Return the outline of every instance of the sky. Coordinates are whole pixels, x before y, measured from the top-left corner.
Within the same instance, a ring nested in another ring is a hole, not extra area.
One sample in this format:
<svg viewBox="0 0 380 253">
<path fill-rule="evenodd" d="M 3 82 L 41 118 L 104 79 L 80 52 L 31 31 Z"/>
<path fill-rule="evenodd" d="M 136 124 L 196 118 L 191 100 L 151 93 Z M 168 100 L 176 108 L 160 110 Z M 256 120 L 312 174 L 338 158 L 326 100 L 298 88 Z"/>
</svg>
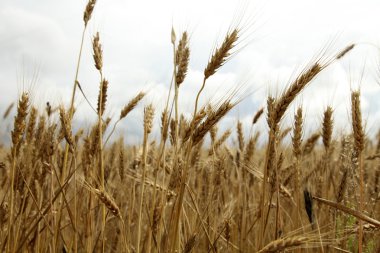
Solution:
<svg viewBox="0 0 380 253">
<path fill-rule="evenodd" d="M 222 41 L 228 29 L 237 25 L 242 31 L 240 40 L 232 57 L 207 83 L 200 102 L 217 102 L 220 98 L 225 97 L 239 86 L 237 97 L 244 100 L 220 123 L 220 129 L 235 128 L 237 120 L 242 120 L 247 135 L 254 113 L 265 104 L 268 95 L 279 96 L 300 71 L 324 52 L 324 57 L 329 58 L 353 42 L 357 46 L 345 58 L 330 65 L 314 80 L 294 102 L 282 124 L 283 128 L 291 126 L 294 113 L 298 106 L 302 106 L 305 114 L 305 137 L 320 129 L 323 112 L 328 105 L 334 107 L 335 136 L 351 131 L 350 122 L 350 91 L 361 89 L 363 118 L 368 136 L 375 136 L 380 122 L 380 74 L 380 39 L 378 14 L 380 3 L 374 0 L 352 1 L 329 1 L 275 0 L 239 1 L 223 0 L 163 1 L 143 0 L 139 1 L 119 0 L 110 1 L 98 0 L 85 34 L 84 46 L 78 79 L 91 103 L 96 105 L 100 77 L 93 64 L 91 42 L 92 37 L 99 31 L 104 55 L 104 76 L 110 82 L 106 115 L 117 119 L 122 107 L 141 90 L 148 93 L 142 104 L 119 125 L 115 136 L 123 135 L 128 143 L 139 143 L 142 138 L 143 106 L 153 102 L 156 108 L 156 129 L 153 135 L 158 138 L 159 118 L 167 97 L 173 69 L 170 33 L 173 26 L 178 39 L 185 29 L 190 35 L 190 61 L 188 74 L 180 89 L 179 99 L 180 111 L 189 116 L 194 104 L 195 96 L 202 83 L 203 71 L 212 52 Z M 0 113 L 25 90 L 31 94 L 33 104 L 42 110 L 48 100 L 53 106 L 69 104 L 83 28 L 83 11 L 87 1 L 83 0 L 54 1 L 2 0 L 0 6 Z M 96 116 L 80 93 L 75 97 L 78 110 L 75 116 L 75 126 L 86 128 L 95 122 Z M 268 129 L 263 117 L 254 130 L 264 132 Z M 9 128 L 10 122 L 0 122 L 2 129 Z"/>
</svg>

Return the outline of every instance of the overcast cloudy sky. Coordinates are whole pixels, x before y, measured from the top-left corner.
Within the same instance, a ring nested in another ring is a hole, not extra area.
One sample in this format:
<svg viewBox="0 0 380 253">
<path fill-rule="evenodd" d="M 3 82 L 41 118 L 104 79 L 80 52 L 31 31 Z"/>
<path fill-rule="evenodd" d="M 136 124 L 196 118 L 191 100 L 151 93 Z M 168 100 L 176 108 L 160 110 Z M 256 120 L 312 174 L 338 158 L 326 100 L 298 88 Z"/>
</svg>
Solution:
<svg viewBox="0 0 380 253">
<path fill-rule="evenodd" d="M 98 0 L 86 33 L 82 64 L 80 69 L 79 80 L 89 99 L 95 104 L 98 90 L 98 75 L 93 66 L 91 43 L 92 36 L 99 30 L 104 53 L 104 73 L 110 83 L 109 92 L 108 115 L 117 117 L 122 106 L 142 89 L 150 93 L 143 103 L 153 102 L 159 110 L 163 107 L 171 78 L 172 66 L 172 50 L 170 42 L 170 32 L 173 24 L 178 38 L 184 29 L 190 33 L 191 58 L 188 76 L 181 88 L 180 103 L 182 111 L 189 112 L 193 105 L 195 94 L 201 85 L 203 71 L 211 51 L 223 38 L 235 16 L 242 17 L 245 30 L 239 52 L 214 76 L 210 79 L 202 98 L 216 100 L 219 93 L 223 94 L 244 83 L 246 92 L 252 92 L 223 122 L 223 128 L 235 126 L 237 118 L 243 121 L 247 129 L 256 110 L 264 104 L 268 94 L 279 94 L 304 66 L 322 49 L 331 44 L 326 56 L 332 55 L 351 43 L 358 43 L 357 47 L 344 59 L 328 67 L 305 91 L 293 105 L 302 105 L 307 115 L 308 133 L 319 129 L 324 108 L 331 104 L 335 109 L 336 134 L 349 129 L 350 90 L 360 87 L 362 92 L 362 104 L 367 133 L 372 135 L 377 131 L 380 120 L 380 87 L 377 83 L 379 73 L 380 17 L 379 19 L 380 3 L 374 0 L 353 1 L 349 0 L 333 1 L 324 0 L 314 1 L 297 0 L 239 1 L 218 0 L 168 1 L 143 0 L 139 1 L 119 0 L 108 1 Z M 15 100 L 23 89 L 30 90 L 34 103 L 42 109 L 47 100 L 54 105 L 69 103 L 83 24 L 82 17 L 86 0 L 53 1 L 49 0 L 0 0 L 0 113 L 4 111 L 8 104 Z M 118 133 L 127 132 L 127 139 L 132 142 L 141 140 L 142 105 L 120 127 Z M 93 122 L 94 116 L 82 96 L 78 95 L 76 100 L 80 108 L 75 120 L 88 125 Z M 259 127 L 266 130 L 264 119 Z M 289 116 L 296 110 L 292 106 Z M 290 125 L 285 119 L 284 127 Z"/>
</svg>

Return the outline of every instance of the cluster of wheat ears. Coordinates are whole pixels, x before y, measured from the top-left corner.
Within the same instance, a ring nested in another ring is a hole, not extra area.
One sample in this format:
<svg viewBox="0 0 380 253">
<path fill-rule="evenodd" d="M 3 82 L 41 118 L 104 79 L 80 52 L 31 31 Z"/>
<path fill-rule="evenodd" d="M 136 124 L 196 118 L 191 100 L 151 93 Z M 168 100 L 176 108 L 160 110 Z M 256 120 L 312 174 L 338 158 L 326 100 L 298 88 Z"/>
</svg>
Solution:
<svg viewBox="0 0 380 253">
<path fill-rule="evenodd" d="M 116 127 L 144 98 L 145 92 L 138 93 L 122 110 L 116 122 L 110 127 L 111 119 L 104 117 L 109 84 L 103 73 L 103 53 L 99 32 L 92 39 L 94 63 L 101 79 L 97 104 L 94 110 L 99 118 L 90 129 L 81 129 L 74 133 L 72 128 L 76 91 L 83 92 L 76 73 L 70 105 L 53 110 L 48 104 L 45 111 L 39 112 L 30 102 L 30 95 L 24 92 L 19 99 L 9 148 L 2 150 L 0 165 L 0 252 L 214 252 L 380 252 L 380 206 L 379 175 L 380 141 L 366 139 L 361 114 L 360 93 L 353 90 L 351 99 L 352 133 L 333 139 L 334 108 L 326 107 L 320 130 L 306 139 L 303 133 L 304 112 L 301 106 L 295 111 L 293 127 L 282 129 L 281 121 L 290 104 L 315 77 L 332 63 L 344 57 L 355 45 L 350 45 L 333 56 L 317 58 L 302 71 L 279 97 L 267 97 L 267 108 L 254 108 L 253 127 L 260 120 L 266 120 L 269 130 L 264 148 L 256 148 L 260 133 L 256 127 L 250 136 L 244 136 L 243 125 L 239 120 L 236 127 L 237 146 L 227 146 L 226 141 L 232 134 L 231 129 L 219 134 L 217 124 L 239 101 L 232 96 L 215 104 L 199 105 L 199 99 L 207 82 L 230 57 L 239 40 L 241 29 L 236 27 L 229 30 L 220 46 L 214 50 L 204 71 L 203 83 L 196 97 L 192 117 L 188 118 L 182 115 L 178 107 L 179 91 L 186 76 L 190 57 L 189 36 L 184 31 L 178 39 L 173 29 L 171 36 L 174 55 L 172 87 L 173 95 L 168 97 L 165 108 L 160 115 L 160 137 L 154 140 L 151 136 L 154 116 L 158 114 L 152 104 L 144 106 L 143 137 L 142 145 L 126 147 L 123 139 L 108 142 Z M 89 0 L 84 12 L 84 24 L 81 48 L 83 44 L 85 31 L 97 0 Z M 291 145 L 282 141 L 287 135 L 291 135 Z M 203 142 L 207 134 L 211 138 L 210 146 Z M 81 58 L 79 54 L 77 69 Z"/>
</svg>

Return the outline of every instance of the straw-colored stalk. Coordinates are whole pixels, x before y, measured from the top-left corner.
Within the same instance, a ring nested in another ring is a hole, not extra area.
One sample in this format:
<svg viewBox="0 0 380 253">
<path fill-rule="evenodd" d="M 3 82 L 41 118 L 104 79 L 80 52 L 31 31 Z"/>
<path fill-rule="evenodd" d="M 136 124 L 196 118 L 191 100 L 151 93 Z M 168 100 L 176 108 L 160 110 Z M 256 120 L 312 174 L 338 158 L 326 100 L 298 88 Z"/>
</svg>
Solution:
<svg viewBox="0 0 380 253">
<path fill-rule="evenodd" d="M 121 211 L 119 207 L 113 197 L 105 191 L 96 188 L 91 186 L 90 184 L 85 181 L 83 181 L 83 186 L 96 195 L 97 197 L 112 214 L 120 220 L 122 226 L 121 227 L 123 239 L 123 243 L 125 248 L 125 252 L 130 252 L 129 249 L 126 238 L 125 231 L 125 226 Z"/>
<path fill-rule="evenodd" d="M 261 194 L 261 217 L 260 230 L 257 245 L 259 249 L 263 246 L 265 233 L 267 222 L 267 218 L 269 215 L 270 209 L 267 202 L 267 183 L 268 177 L 273 169 L 276 169 L 274 165 L 276 160 L 276 144 L 280 121 L 288 108 L 295 98 L 307 85 L 311 81 L 326 67 L 326 65 L 322 65 L 317 61 L 299 75 L 296 79 L 283 94 L 279 99 L 269 98 L 267 103 L 268 113 L 268 124 L 270 129 L 269 132 L 268 142 L 265 161 L 264 172 L 264 177 Z"/>
<path fill-rule="evenodd" d="M 103 121 L 102 117 L 103 97 L 103 74 L 102 70 L 103 66 L 103 55 L 102 46 L 100 43 L 100 37 L 98 31 L 93 38 L 92 44 L 93 48 L 93 57 L 95 64 L 95 68 L 99 71 L 101 83 L 100 85 L 98 97 L 98 105 L 100 105 L 98 112 L 97 110 L 98 116 L 97 132 L 98 156 L 98 167 L 100 171 L 100 190 L 103 191 L 105 190 L 105 173 L 104 169 L 103 146 Z M 106 215 L 106 208 L 104 204 L 102 207 L 102 224 L 101 228 L 102 240 L 102 251 L 105 252 L 105 237 Z"/>
<path fill-rule="evenodd" d="M 206 81 L 209 77 L 216 73 L 217 70 L 228 60 L 231 55 L 231 50 L 234 48 L 239 37 L 238 32 L 239 34 L 239 29 L 235 28 L 232 32 L 227 33 L 227 34 L 221 46 L 215 50 L 213 54 L 204 71 L 204 79 L 201 87 L 197 94 L 195 102 L 194 112 L 193 115 L 196 115 L 198 107 L 199 98 L 201 93 L 205 87 Z"/>
<path fill-rule="evenodd" d="M 71 128 L 71 124 L 69 123 L 68 116 L 63 106 L 60 106 L 59 110 L 60 114 L 61 129 L 62 128 L 63 129 L 63 133 L 66 141 L 69 146 L 71 152 L 74 153 L 75 148 L 75 144 Z M 77 183 L 76 172 L 74 175 L 74 193 L 75 191 L 74 198 L 74 226 L 76 229 L 77 225 Z M 74 251 L 77 251 L 77 246 L 78 248 L 77 241 L 77 233 L 78 232 L 74 231 Z M 52 181 L 52 190 L 53 188 L 53 179 Z"/>
<path fill-rule="evenodd" d="M 142 166 L 141 187 L 139 208 L 138 219 L 138 224 L 136 252 L 140 253 L 141 230 L 143 206 L 144 193 L 145 189 L 146 167 L 148 147 L 148 137 L 151 132 L 152 128 L 152 124 L 154 115 L 154 109 L 152 104 L 151 104 L 144 108 L 144 134 L 143 141 Z M 149 245 L 148 248 L 150 247 Z"/>
<path fill-rule="evenodd" d="M 301 216 L 299 210 L 302 210 L 301 205 L 301 184 L 300 186 L 301 179 L 300 166 L 299 166 L 302 153 L 301 150 L 302 140 L 303 128 L 303 124 L 302 107 L 298 107 L 296 114 L 294 117 L 294 123 L 292 141 L 294 160 L 295 182 L 295 196 L 297 207 L 298 212 L 297 213 L 297 217 L 294 217 L 297 228 L 301 225 Z"/>
<path fill-rule="evenodd" d="M 380 228 L 380 221 L 368 216 L 362 212 L 358 211 L 355 210 L 341 204 L 328 200 L 314 196 L 313 195 L 313 199 L 317 200 L 317 201 L 337 209 L 343 212 L 351 215 L 359 219 L 359 221 L 364 221 L 369 223 L 376 227 Z"/>
<path fill-rule="evenodd" d="M 90 21 L 96 2 L 96 0 L 89 0 L 84 11 L 83 16 L 84 25 L 82 33 L 79 51 L 77 61 L 76 67 L 73 87 L 72 92 L 68 117 L 68 124 L 71 124 L 74 112 L 74 104 L 76 92 L 77 87 L 79 83 L 78 79 L 80 66 L 82 55 L 84 40 L 86 29 L 89 21 Z M 61 177 L 62 182 L 66 176 L 67 172 L 67 167 L 69 150 L 70 146 L 67 142 L 65 148 Z M 63 207 L 63 201 L 61 201 L 60 200 L 61 204 L 59 211 L 59 216 L 62 211 Z M 75 252 L 77 252 L 77 248 L 75 244 L 74 251 Z M 76 193 L 76 190 L 74 194 L 76 198 L 77 191 Z M 73 173 L 75 173 L 74 177 L 76 177 L 76 171 Z M 76 244 L 76 239 L 75 242 Z"/>
<path fill-rule="evenodd" d="M 358 166 L 360 181 L 360 195 L 359 212 L 363 212 L 364 206 L 364 181 L 363 162 L 363 158 L 362 154 L 364 149 L 364 133 L 362 125 L 362 120 L 360 104 L 360 92 L 354 91 L 351 95 L 351 100 L 352 106 L 351 110 L 352 114 L 352 120 L 354 140 L 354 150 L 356 154 L 358 161 Z M 363 225 L 362 220 L 359 220 L 359 228 L 358 247 L 359 253 L 362 253 L 363 247 Z"/>
<path fill-rule="evenodd" d="M 191 130 L 191 139 L 188 144 L 186 148 L 186 152 L 185 165 L 182 173 L 180 189 L 173 207 L 169 225 L 170 229 L 169 234 L 167 241 L 170 242 L 170 252 L 174 252 L 179 249 L 179 236 L 178 238 L 180 224 L 180 220 L 182 209 L 182 205 L 184 200 L 185 188 L 186 183 L 188 179 L 189 165 L 190 167 L 192 150 L 199 142 L 200 144 L 206 134 L 226 113 L 232 109 L 235 104 L 228 100 L 223 102 L 220 106 L 215 109 L 213 108 L 208 114 L 207 118 L 197 127 L 193 130 Z"/>
<path fill-rule="evenodd" d="M 21 96 L 18 103 L 17 114 L 15 117 L 13 130 L 11 133 L 11 141 L 12 145 L 11 150 L 11 181 L 9 199 L 9 212 L 8 227 L 8 231 L 7 252 L 13 252 L 16 244 L 16 240 L 14 240 L 14 223 L 13 225 L 15 202 L 15 195 L 14 191 L 15 185 L 15 178 L 17 174 L 17 158 L 19 151 L 21 145 L 23 141 L 23 137 L 26 127 L 26 118 L 28 113 L 29 101 L 29 96 L 25 91 Z"/>
</svg>

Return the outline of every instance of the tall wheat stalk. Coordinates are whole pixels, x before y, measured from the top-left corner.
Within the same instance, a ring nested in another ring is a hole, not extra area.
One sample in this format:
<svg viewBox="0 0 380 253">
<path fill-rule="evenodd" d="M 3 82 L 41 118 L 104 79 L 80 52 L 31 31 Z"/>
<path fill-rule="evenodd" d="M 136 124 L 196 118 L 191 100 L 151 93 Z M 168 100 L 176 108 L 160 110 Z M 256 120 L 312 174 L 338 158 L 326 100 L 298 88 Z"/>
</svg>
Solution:
<svg viewBox="0 0 380 253">
<path fill-rule="evenodd" d="M 15 247 L 17 240 L 15 240 L 14 227 L 14 220 L 15 198 L 15 194 L 14 190 L 15 186 L 15 178 L 18 173 L 17 166 L 17 159 L 21 145 L 23 141 L 23 137 L 26 127 L 26 117 L 28 112 L 29 102 L 29 96 L 25 91 L 21 96 L 18 103 L 17 114 L 14 120 L 14 125 L 12 133 L 11 162 L 11 180 L 9 200 L 10 205 L 9 208 L 8 231 L 7 250 L 8 253 L 15 251 Z"/>
<path fill-rule="evenodd" d="M 227 61 L 231 54 L 231 50 L 233 49 L 238 38 L 238 29 L 234 29 L 233 31 L 227 34 L 221 46 L 215 50 L 204 71 L 204 76 L 202 85 L 196 96 L 193 115 L 193 118 L 190 124 L 190 136 L 192 136 L 187 145 L 185 151 L 186 149 L 185 165 L 181 177 L 181 185 L 179 191 L 179 193 L 173 206 L 170 222 L 170 232 L 167 241 L 170 241 L 170 252 L 174 252 L 179 250 L 179 232 L 181 212 L 185 190 L 185 184 L 187 180 L 192 147 L 198 143 L 211 128 L 213 126 L 233 107 L 228 102 L 219 107 L 219 110 L 208 117 L 209 120 L 204 122 L 201 126 L 196 129 L 195 121 L 197 114 L 199 99 L 202 92 L 205 86 L 207 79 L 211 76 Z"/>
<path fill-rule="evenodd" d="M 302 154 L 301 148 L 302 142 L 303 126 L 303 122 L 302 107 L 298 107 L 296 114 L 294 117 L 294 124 L 292 140 L 292 149 L 294 158 L 294 162 L 295 182 L 295 199 L 297 206 L 297 215 L 292 217 L 296 218 L 295 219 L 295 224 L 298 229 L 301 226 L 302 222 L 300 211 L 302 210 L 301 203 L 301 180 L 300 165 Z"/>
<path fill-rule="evenodd" d="M 362 120 L 360 104 L 360 92 L 354 90 L 351 95 L 351 100 L 352 106 L 351 110 L 352 114 L 352 121 L 354 140 L 354 151 L 358 162 L 357 167 L 359 171 L 360 185 L 360 189 L 359 212 L 363 213 L 364 205 L 364 182 L 363 159 L 363 155 L 362 155 L 364 148 L 364 133 L 362 124 Z M 359 220 L 359 228 L 358 243 L 358 247 L 359 253 L 363 253 L 363 224 L 362 220 Z"/>
<path fill-rule="evenodd" d="M 74 104 L 77 86 L 79 85 L 78 79 L 80 66 L 82 55 L 84 40 L 84 38 L 88 23 L 90 20 L 97 0 L 89 0 L 84 11 L 83 16 L 84 25 L 82 33 L 79 51 L 76 67 L 75 74 L 74 83 L 70 103 L 68 118 L 68 124 L 72 125 L 72 120 L 74 112 Z M 67 142 L 65 146 L 64 159 L 62 168 L 61 179 L 59 180 L 63 181 L 67 175 L 67 167 L 69 151 L 70 146 Z M 76 237 L 78 233 L 74 232 L 74 252 L 77 253 L 77 239 Z M 77 193 L 75 190 L 74 197 L 74 203 L 76 208 L 77 198 Z M 77 177 L 76 176 L 76 169 L 74 175 L 74 183 L 76 188 Z M 60 219 L 63 206 L 62 204 L 59 211 L 59 222 L 60 224 Z M 76 221 L 77 214 L 77 210 L 75 207 L 74 216 Z M 56 231 L 57 235 L 60 231 Z"/>
<path fill-rule="evenodd" d="M 295 98 L 307 85 L 316 75 L 320 73 L 325 66 L 320 64 L 318 61 L 302 72 L 277 101 L 273 98 L 268 98 L 268 116 L 269 134 L 264 169 L 264 177 L 261 194 L 261 216 L 260 231 L 258 239 L 258 249 L 262 247 L 264 242 L 264 237 L 266 229 L 268 218 L 270 211 L 269 204 L 267 201 L 267 185 L 269 173 L 273 173 L 273 170 L 277 170 L 275 163 L 277 155 L 276 154 L 276 142 L 279 129 L 279 123 L 290 104 Z"/>
<path fill-rule="evenodd" d="M 152 123 L 154 115 L 154 109 L 152 104 L 149 104 L 144 110 L 144 127 L 143 148 L 143 152 L 142 157 L 143 155 L 142 167 L 141 186 L 140 199 L 138 217 L 138 224 L 136 252 L 140 253 L 141 235 L 142 217 L 144 198 L 145 185 L 146 173 L 147 153 L 148 151 L 148 137 L 151 132 L 152 128 Z"/>
</svg>

